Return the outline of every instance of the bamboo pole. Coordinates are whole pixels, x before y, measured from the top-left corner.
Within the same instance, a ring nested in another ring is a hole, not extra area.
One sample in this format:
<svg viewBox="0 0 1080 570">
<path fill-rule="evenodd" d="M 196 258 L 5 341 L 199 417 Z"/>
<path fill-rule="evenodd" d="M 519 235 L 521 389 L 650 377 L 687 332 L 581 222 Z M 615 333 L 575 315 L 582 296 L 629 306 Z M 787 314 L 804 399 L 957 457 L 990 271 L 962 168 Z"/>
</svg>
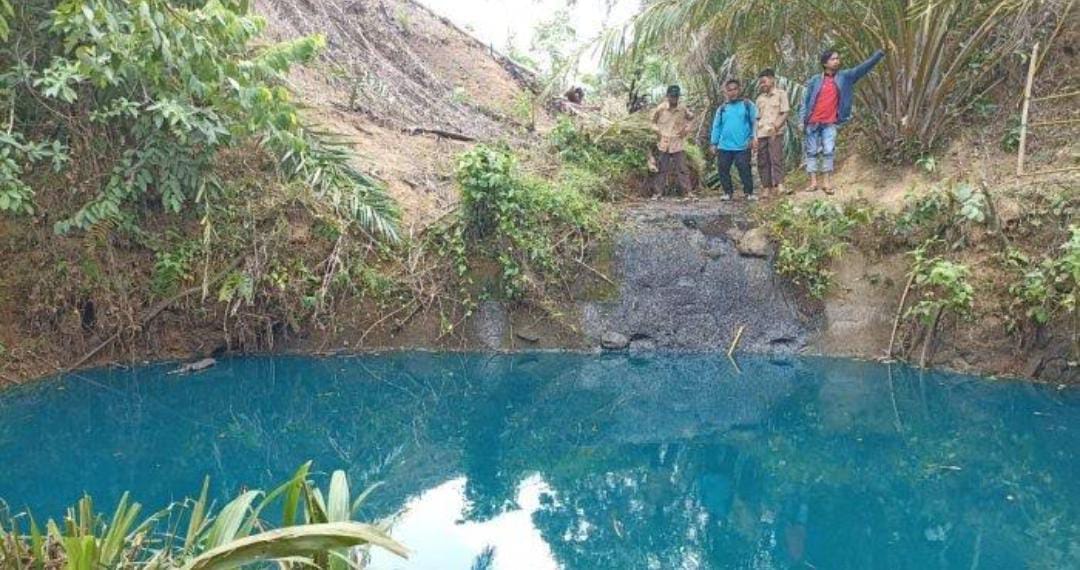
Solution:
<svg viewBox="0 0 1080 570">
<path fill-rule="evenodd" d="M 745 326 L 741 325 L 738 330 L 727 352 L 728 358 L 731 358 L 738 345 L 740 341 L 745 328 Z"/>
<path fill-rule="evenodd" d="M 1058 99 L 1063 98 L 1076 96 L 1080 96 L 1080 91 L 1069 92 L 1056 94 L 1040 97 L 1031 98 L 1033 102 L 1039 102 Z"/>
<path fill-rule="evenodd" d="M 1037 41 L 1034 46 L 1029 66 L 1025 88 L 1022 110 L 1018 155 L 1017 170 L 1017 175 L 1022 176 L 1024 172 L 1029 111 L 1034 78 L 1039 47 L 1039 43 Z"/>
</svg>

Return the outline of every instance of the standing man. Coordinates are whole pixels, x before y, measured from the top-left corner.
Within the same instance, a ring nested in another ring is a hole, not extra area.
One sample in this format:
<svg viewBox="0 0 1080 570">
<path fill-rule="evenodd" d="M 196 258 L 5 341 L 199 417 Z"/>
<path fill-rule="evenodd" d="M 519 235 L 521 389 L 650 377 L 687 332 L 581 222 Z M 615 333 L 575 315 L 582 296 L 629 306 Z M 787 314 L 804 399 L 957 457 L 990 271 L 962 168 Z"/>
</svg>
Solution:
<svg viewBox="0 0 1080 570">
<path fill-rule="evenodd" d="M 806 166 L 811 178 L 810 191 L 818 189 L 818 173 L 824 173 L 824 185 L 820 187 L 827 194 L 833 194 L 831 174 L 834 168 L 835 146 L 838 127 L 850 119 L 855 83 L 867 74 L 886 55 L 879 49 L 868 60 L 853 68 L 840 70 L 841 60 L 837 51 L 830 49 L 822 53 L 819 60 L 824 72 L 811 78 L 806 85 L 806 94 L 800 113 L 800 125 L 806 131 L 805 144 Z"/>
<path fill-rule="evenodd" d="M 679 86 L 673 85 L 667 89 L 666 101 L 656 108 L 652 114 L 652 127 L 659 135 L 657 149 L 658 174 L 654 177 L 651 199 L 656 200 L 669 188 L 672 173 L 676 174 L 679 187 L 682 193 L 688 196 L 691 191 L 691 183 L 684 150 L 684 141 L 691 130 L 692 113 L 686 108 L 679 105 L 681 91 Z"/>
<path fill-rule="evenodd" d="M 786 127 L 786 122 L 790 109 L 787 92 L 775 86 L 776 80 L 773 69 L 766 69 L 760 72 L 758 82 L 760 93 L 756 100 L 758 114 L 756 134 L 758 168 L 763 194 L 767 195 L 770 190 L 774 190 L 778 193 L 784 193 L 783 183 L 784 177 L 784 138 Z"/>
<path fill-rule="evenodd" d="M 757 121 L 757 110 L 749 100 L 741 97 L 741 83 L 735 79 L 729 79 L 724 86 L 725 103 L 718 108 L 715 115 L 711 135 L 711 148 L 717 155 L 718 172 L 724 192 L 723 200 L 731 200 L 734 192 L 734 186 L 730 171 L 733 162 L 738 170 L 744 192 L 748 200 L 754 201 L 758 198 L 753 195 L 753 182 L 750 162 L 752 146 L 756 147 L 757 142 L 754 137 L 755 125 Z"/>
</svg>

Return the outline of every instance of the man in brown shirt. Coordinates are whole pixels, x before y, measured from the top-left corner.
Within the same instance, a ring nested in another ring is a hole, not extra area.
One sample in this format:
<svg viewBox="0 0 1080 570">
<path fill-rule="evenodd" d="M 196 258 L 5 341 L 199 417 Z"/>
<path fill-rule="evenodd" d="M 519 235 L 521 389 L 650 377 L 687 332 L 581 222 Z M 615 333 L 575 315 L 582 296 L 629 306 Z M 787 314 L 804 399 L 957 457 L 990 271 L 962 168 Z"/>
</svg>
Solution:
<svg viewBox="0 0 1080 570">
<path fill-rule="evenodd" d="M 680 107 L 679 102 L 681 91 L 678 85 L 668 87 L 666 101 L 654 110 L 651 117 L 653 128 L 659 135 L 657 147 L 657 161 L 658 171 L 652 182 L 652 199 L 658 199 L 670 185 L 670 176 L 675 173 L 682 194 L 689 195 L 692 189 L 684 149 L 685 139 L 691 131 L 693 115 L 686 107 Z"/>
<path fill-rule="evenodd" d="M 781 193 L 786 193 L 783 187 L 784 173 L 784 138 L 786 127 L 786 122 L 790 108 L 787 92 L 775 86 L 775 74 L 772 69 L 765 69 L 759 75 L 759 85 L 760 93 L 756 100 L 756 105 L 758 110 L 757 137 L 753 144 L 756 149 L 760 181 L 765 195 L 771 190 Z"/>
</svg>

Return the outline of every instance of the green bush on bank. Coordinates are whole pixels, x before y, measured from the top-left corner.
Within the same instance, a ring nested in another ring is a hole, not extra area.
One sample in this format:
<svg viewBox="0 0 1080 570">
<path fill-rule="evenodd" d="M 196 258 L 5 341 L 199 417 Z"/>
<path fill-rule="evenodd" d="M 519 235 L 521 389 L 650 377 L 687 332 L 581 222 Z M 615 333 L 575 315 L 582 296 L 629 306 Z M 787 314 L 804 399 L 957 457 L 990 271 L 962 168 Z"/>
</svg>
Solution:
<svg viewBox="0 0 1080 570">
<path fill-rule="evenodd" d="M 542 290 L 544 281 L 566 275 L 559 271 L 572 251 L 599 229 L 599 206 L 596 199 L 575 186 L 555 183 L 527 176 L 520 171 L 515 157 L 508 148 L 481 145 L 461 156 L 458 161 L 456 177 L 461 192 L 460 229 L 448 232 L 449 249 L 456 257 L 455 266 L 459 275 L 463 275 L 468 265 L 468 255 L 475 252 L 497 259 L 501 270 L 501 294 L 512 299 L 521 298 L 527 290 Z"/>
<path fill-rule="evenodd" d="M 805 288 L 814 298 L 823 298 L 831 286 L 833 273 L 829 268 L 830 262 L 842 255 L 857 226 L 871 222 L 873 211 L 864 205 L 853 203 L 841 205 L 825 200 L 815 200 L 805 205 L 797 205 L 790 201 L 784 201 L 766 213 L 765 220 L 770 233 L 778 245 L 775 267 L 778 272 Z"/>
<path fill-rule="evenodd" d="M 909 253 L 913 259 L 911 271 L 913 290 L 917 296 L 917 301 L 907 312 L 907 316 L 916 318 L 925 325 L 933 327 L 942 314 L 947 312 L 963 317 L 970 316 L 974 301 L 974 290 L 970 282 L 970 270 L 966 265 L 945 259 L 931 253 L 941 245 L 936 240 L 932 240 Z"/>
<path fill-rule="evenodd" d="M 1058 316 L 1064 314 L 1076 314 L 1080 292 L 1080 226 L 1069 227 L 1070 238 L 1060 246 L 1058 256 L 1047 256 L 1037 261 L 1017 250 L 1010 251 L 1007 257 L 1008 266 L 1017 275 L 1016 279 L 1008 288 L 1013 300 L 1013 307 L 1021 312 L 1037 326 L 1045 325 Z"/>
</svg>

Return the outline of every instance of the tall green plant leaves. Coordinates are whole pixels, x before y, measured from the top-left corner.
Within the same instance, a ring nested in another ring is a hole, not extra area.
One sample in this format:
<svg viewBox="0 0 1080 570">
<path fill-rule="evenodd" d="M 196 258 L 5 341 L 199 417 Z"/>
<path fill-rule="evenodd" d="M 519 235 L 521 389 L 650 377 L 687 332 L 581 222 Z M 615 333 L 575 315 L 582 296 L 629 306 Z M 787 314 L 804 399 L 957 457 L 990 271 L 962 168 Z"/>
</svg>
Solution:
<svg viewBox="0 0 1080 570">
<path fill-rule="evenodd" d="M 243 536 L 240 532 L 249 510 L 254 501 L 261 493 L 257 491 L 248 491 L 227 504 L 223 509 L 209 529 L 206 539 L 206 548 L 216 548 Z"/>
<path fill-rule="evenodd" d="M 407 556 L 406 549 L 388 536 L 385 530 L 350 520 L 351 515 L 371 490 L 352 500 L 345 472 L 337 471 L 332 475 L 326 502 L 321 491 L 307 479 L 311 462 L 301 466 L 291 478 L 264 496 L 261 491 L 248 491 L 231 501 L 215 516 L 211 514 L 209 479 L 205 479 L 197 500 L 172 505 L 138 523 L 141 507 L 125 494 L 108 520 L 95 510 L 90 496 L 82 497 L 68 512 L 61 525 L 50 519 L 43 534 L 29 514 L 29 536 L 21 536 L 15 517 L 0 512 L 0 566 L 5 568 L 14 560 L 17 568 L 53 568 L 99 570 L 106 568 L 146 567 L 164 570 L 183 568 L 229 568 L 262 561 L 280 561 L 287 567 L 320 564 L 323 568 L 344 569 L 355 566 L 348 556 L 350 547 L 371 546 L 382 548 L 401 556 Z M 258 520 L 259 514 L 280 499 L 284 502 L 284 521 L 290 525 L 277 530 L 262 530 L 267 523 Z M 183 545 L 175 543 L 183 516 L 172 518 L 163 533 L 157 527 L 163 516 L 177 508 L 190 510 Z M 301 499 L 307 501 L 308 520 L 296 521 Z M 257 525 L 261 532 L 251 534 Z"/>
<path fill-rule="evenodd" d="M 244 538 L 211 550 L 199 556 L 183 567 L 183 570 L 203 570 L 233 568 L 247 564 L 308 554 L 312 555 L 367 544 L 378 546 L 402 557 L 408 557 L 408 551 L 401 545 L 376 528 L 366 524 L 349 522 L 337 522 L 279 529 Z"/>
<path fill-rule="evenodd" d="M 197 539 L 202 533 L 207 522 L 206 518 L 209 506 L 208 499 L 210 479 L 207 475 L 204 480 L 198 499 L 192 505 L 185 540 L 183 547 L 184 551 L 191 551 Z"/>
<path fill-rule="evenodd" d="M 338 470 L 332 474 L 329 488 L 327 510 L 328 522 L 340 522 L 349 521 L 351 512 L 350 495 L 348 481 L 344 471 Z"/>
</svg>

